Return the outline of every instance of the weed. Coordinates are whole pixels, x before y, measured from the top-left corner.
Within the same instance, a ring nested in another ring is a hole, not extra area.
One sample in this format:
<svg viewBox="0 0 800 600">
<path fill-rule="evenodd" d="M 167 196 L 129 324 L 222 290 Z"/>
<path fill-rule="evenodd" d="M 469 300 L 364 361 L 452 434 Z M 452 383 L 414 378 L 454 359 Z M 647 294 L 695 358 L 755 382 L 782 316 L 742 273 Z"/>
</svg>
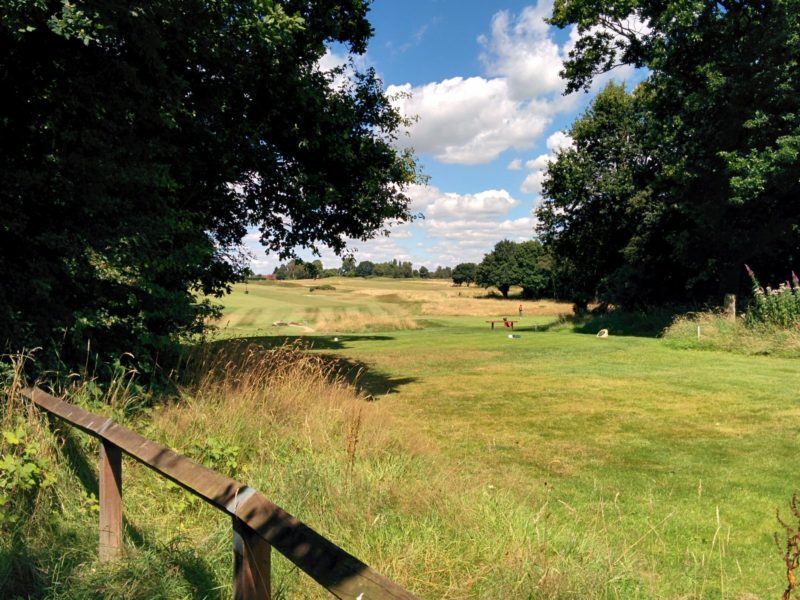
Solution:
<svg viewBox="0 0 800 600">
<path fill-rule="evenodd" d="M 762 288 L 753 271 L 746 264 L 745 266 L 752 283 L 753 293 L 753 302 L 746 314 L 746 320 L 749 325 L 764 325 L 781 328 L 796 328 L 800 323 L 800 279 L 793 271 L 791 281 L 782 282 L 775 288 L 768 286 Z"/>
<path fill-rule="evenodd" d="M 783 547 L 777 533 L 774 534 L 776 544 L 782 553 L 786 569 L 787 587 L 783 593 L 782 600 L 790 600 L 794 591 L 797 587 L 797 571 L 800 566 L 800 500 L 795 492 L 789 504 L 789 509 L 791 513 L 798 522 L 796 525 L 789 525 L 780 515 L 780 511 L 776 511 L 776 518 L 785 531 L 786 539 L 785 543 Z"/>
<path fill-rule="evenodd" d="M 347 457 L 347 481 L 351 480 L 356 457 L 356 452 L 360 434 L 362 413 L 361 409 L 358 409 L 355 414 L 354 418 L 349 421 L 348 426 L 346 451 Z"/>
</svg>

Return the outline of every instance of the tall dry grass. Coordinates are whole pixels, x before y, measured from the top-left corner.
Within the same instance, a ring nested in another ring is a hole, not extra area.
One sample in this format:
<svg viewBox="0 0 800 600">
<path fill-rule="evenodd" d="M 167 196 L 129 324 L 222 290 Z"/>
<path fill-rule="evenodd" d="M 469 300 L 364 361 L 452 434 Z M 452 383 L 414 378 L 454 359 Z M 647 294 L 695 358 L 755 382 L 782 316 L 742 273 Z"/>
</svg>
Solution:
<svg viewBox="0 0 800 600">
<path fill-rule="evenodd" d="M 396 331 L 421 329 L 423 325 L 413 317 L 405 314 L 389 315 L 370 315 L 355 311 L 340 313 L 322 313 L 314 322 L 314 330 L 319 332 L 330 333 L 342 332 L 347 333 L 359 333 L 377 331 Z"/>
<path fill-rule="evenodd" d="M 679 316 L 662 332 L 667 344 L 677 348 L 719 350 L 745 354 L 793 357 L 800 356 L 800 328 L 781 328 L 764 325 L 748 326 L 740 316 L 734 322 L 720 312 L 709 311 L 692 313 Z"/>
</svg>

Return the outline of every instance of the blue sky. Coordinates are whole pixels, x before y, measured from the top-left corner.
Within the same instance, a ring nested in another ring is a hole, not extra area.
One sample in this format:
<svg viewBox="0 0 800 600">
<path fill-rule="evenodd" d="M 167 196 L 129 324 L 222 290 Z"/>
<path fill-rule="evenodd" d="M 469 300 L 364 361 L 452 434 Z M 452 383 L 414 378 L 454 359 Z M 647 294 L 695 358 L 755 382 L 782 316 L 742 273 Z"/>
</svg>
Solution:
<svg viewBox="0 0 800 600">
<path fill-rule="evenodd" d="M 532 210 L 540 200 L 540 184 L 549 159 L 570 141 L 564 133 L 597 91 L 611 79 L 632 85 L 640 75 L 625 67 L 599 79 L 590 94 L 563 95 L 564 81 L 558 76 L 576 33 L 548 26 L 542 20 L 551 14 L 552 0 L 534 3 L 517 0 L 375 0 L 369 18 L 376 31 L 362 62 L 375 68 L 400 111 L 417 120 L 400 142 L 414 148 L 429 182 L 409 190 L 414 212 L 424 213 L 425 219 L 394 227 L 389 236 L 351 244 L 357 260 L 386 261 L 395 258 L 431 268 L 481 259 L 500 239 L 524 240 L 533 238 L 535 222 Z M 270 273 L 278 263 L 277 257 L 265 254 L 253 233 L 245 241 L 253 255 L 252 268 L 256 273 Z M 320 64 L 322 70 L 344 61 L 343 49 L 333 48 Z M 338 267 L 342 260 L 325 250 L 320 257 L 326 267 Z M 301 258 L 314 259 L 310 252 L 299 251 Z"/>
</svg>

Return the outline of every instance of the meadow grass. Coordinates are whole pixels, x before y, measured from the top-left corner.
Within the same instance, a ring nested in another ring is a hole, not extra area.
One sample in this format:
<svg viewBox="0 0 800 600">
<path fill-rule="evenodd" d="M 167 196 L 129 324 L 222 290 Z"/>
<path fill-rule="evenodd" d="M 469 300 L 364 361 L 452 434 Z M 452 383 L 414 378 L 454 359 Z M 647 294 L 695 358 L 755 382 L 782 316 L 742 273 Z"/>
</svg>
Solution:
<svg viewBox="0 0 800 600">
<path fill-rule="evenodd" d="M 748 325 L 743 317 L 739 317 L 734 321 L 729 320 L 725 315 L 713 312 L 700 312 L 678 316 L 664 332 L 663 337 L 671 347 L 686 349 L 721 350 L 731 352 L 754 355 L 769 355 L 796 358 L 800 357 L 800 328 L 795 327 L 783 328 L 761 323 Z"/>
<path fill-rule="evenodd" d="M 793 458 L 800 436 L 796 360 L 681 348 L 654 337 L 620 336 L 598 339 L 584 327 L 558 321 L 566 306 L 528 301 L 514 339 L 504 327 L 491 331 L 486 319 L 515 315 L 519 301 L 482 298 L 483 290 L 448 288 L 439 282 L 337 281 L 335 292 L 308 294 L 305 283 L 249 285 L 248 295 L 238 288 L 227 304 L 228 328 L 183 367 L 178 398 L 149 412 L 125 413 L 137 401 L 119 399 L 106 408 L 145 434 L 247 482 L 375 568 L 425 598 L 778 598 L 786 573 L 771 534 L 779 529 L 774 509 L 785 505 L 795 488 Z M 136 465 L 125 464 L 129 558 L 113 567 L 95 563 L 94 517 L 79 485 L 61 485 L 40 495 L 35 524 L 27 526 L 30 591 L 52 598 L 103 597 L 94 590 L 129 590 L 128 598 L 226 597 L 230 593 L 229 522 Z M 350 331 L 308 332 L 271 326 L 274 320 L 304 320 L 311 327 L 336 312 L 421 322 L 422 328 L 359 332 Z M 276 557 L 274 578 L 277 598 L 326 597 L 308 579 Z M 64 457 L 55 462 L 62 482 L 79 471 Z M 312 345 L 311 355 L 283 345 L 287 342 Z M 77 388 L 75 401 L 93 401 Z M 59 560 L 58 547 L 72 549 Z M 13 553 L 1 540 L 0 552 Z"/>
</svg>

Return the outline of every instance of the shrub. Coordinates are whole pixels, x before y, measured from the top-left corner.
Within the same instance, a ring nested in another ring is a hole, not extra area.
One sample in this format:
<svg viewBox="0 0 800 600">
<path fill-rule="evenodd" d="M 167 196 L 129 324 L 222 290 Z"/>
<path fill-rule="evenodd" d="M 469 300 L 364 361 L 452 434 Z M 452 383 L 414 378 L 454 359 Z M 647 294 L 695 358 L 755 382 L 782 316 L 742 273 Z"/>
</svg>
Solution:
<svg viewBox="0 0 800 600">
<path fill-rule="evenodd" d="M 310 292 L 313 292 L 317 290 L 322 291 L 335 291 L 336 289 L 333 285 L 327 284 L 322 284 L 324 285 L 319 285 L 313 286 L 310 288 Z"/>
<path fill-rule="evenodd" d="M 746 314 L 746 323 L 751 326 L 761 324 L 785 328 L 794 327 L 800 325 L 800 278 L 792 271 L 792 281 L 781 282 L 778 287 L 773 289 L 769 286 L 762 288 L 752 269 L 745 265 L 752 282 L 754 298 L 752 304 Z"/>
</svg>

